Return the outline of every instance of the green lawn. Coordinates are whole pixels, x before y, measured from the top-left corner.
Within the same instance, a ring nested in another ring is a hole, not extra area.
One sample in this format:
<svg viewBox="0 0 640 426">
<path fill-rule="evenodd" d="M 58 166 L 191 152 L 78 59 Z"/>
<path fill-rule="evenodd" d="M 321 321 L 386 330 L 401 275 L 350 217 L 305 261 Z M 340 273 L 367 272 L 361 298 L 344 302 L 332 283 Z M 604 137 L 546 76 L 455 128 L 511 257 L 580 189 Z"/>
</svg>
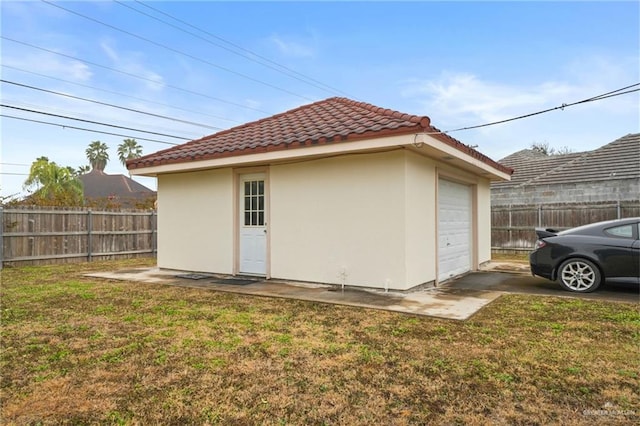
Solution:
<svg viewBox="0 0 640 426">
<path fill-rule="evenodd" d="M 2 270 L 1 412 L 2 424 L 342 424 L 543 424 L 637 424 L 640 420 L 640 316 L 637 305 L 563 298 L 516 295 L 503 296 L 464 323 L 374 310 L 290 300 L 253 297 L 195 289 L 85 278 L 83 272 L 121 269 L 150 264 L 151 260 L 134 261 L 37 267 L 9 268 Z"/>
</svg>

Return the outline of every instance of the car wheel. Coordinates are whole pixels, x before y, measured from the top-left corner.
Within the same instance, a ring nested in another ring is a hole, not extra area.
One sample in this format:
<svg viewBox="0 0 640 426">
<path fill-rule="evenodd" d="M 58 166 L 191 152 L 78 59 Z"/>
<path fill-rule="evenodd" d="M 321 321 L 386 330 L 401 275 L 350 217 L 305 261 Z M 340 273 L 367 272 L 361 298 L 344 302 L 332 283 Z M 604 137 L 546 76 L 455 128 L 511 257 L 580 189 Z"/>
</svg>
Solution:
<svg viewBox="0 0 640 426">
<path fill-rule="evenodd" d="M 559 269 L 558 276 L 558 281 L 561 286 L 567 290 L 574 292 L 578 292 L 585 293 L 595 291 L 600 285 L 602 280 L 600 271 L 594 263 L 584 259 L 569 259 L 562 263 Z"/>
</svg>

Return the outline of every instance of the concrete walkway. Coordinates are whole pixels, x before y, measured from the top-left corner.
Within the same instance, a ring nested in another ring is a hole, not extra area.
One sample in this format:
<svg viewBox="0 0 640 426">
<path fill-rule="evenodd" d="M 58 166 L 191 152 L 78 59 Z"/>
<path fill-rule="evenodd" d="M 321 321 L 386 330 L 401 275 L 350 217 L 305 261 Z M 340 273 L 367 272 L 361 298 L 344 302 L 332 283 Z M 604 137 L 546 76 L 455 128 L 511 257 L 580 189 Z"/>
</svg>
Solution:
<svg viewBox="0 0 640 426">
<path fill-rule="evenodd" d="M 156 268 L 140 268 L 136 269 L 86 274 L 91 277 L 195 288 L 257 296 L 285 298 L 377 309 L 457 320 L 466 320 L 479 310 L 500 296 L 503 292 L 482 290 L 450 288 L 446 286 L 423 289 L 412 292 L 389 292 L 367 289 L 341 288 L 336 286 L 272 280 L 265 280 L 243 285 L 212 283 L 217 278 L 225 278 L 211 274 L 201 274 L 207 276 L 200 279 L 177 278 L 185 272 L 165 270 Z"/>
</svg>

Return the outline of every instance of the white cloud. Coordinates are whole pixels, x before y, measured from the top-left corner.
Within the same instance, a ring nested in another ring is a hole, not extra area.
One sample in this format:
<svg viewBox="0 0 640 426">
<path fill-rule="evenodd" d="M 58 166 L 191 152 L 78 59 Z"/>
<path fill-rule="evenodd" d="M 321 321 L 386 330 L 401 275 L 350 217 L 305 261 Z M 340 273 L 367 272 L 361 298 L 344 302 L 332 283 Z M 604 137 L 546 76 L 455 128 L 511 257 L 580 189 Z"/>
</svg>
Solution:
<svg viewBox="0 0 640 426">
<path fill-rule="evenodd" d="M 623 56 L 615 58 L 598 55 L 592 55 L 587 57 L 578 58 L 571 61 L 564 67 L 564 71 L 580 87 L 590 91 L 585 93 L 588 97 L 595 94 L 601 94 L 640 82 L 637 74 L 640 67 L 640 55 L 630 56 Z M 623 95 L 619 97 L 611 98 L 607 101 L 597 102 L 588 105 L 596 107 L 606 107 L 608 111 L 618 114 L 623 114 L 639 110 L 638 93 L 634 95 Z"/>
<path fill-rule="evenodd" d="M 283 55 L 297 57 L 315 57 L 315 49 L 309 45 L 301 41 L 290 40 L 286 40 L 282 37 L 278 35 L 272 35 L 268 40 L 277 47 L 277 48 Z"/>
<path fill-rule="evenodd" d="M 3 56 L 2 60 L 7 65 L 29 71 L 34 70 L 39 73 L 46 74 L 52 76 L 73 80 L 77 82 L 85 82 L 90 80 L 93 74 L 89 66 L 81 62 L 60 57 L 51 53 L 35 53 Z"/>
<path fill-rule="evenodd" d="M 164 78 L 156 72 L 148 68 L 144 64 L 144 59 L 141 54 L 137 52 L 119 51 L 113 46 L 111 41 L 104 40 L 99 43 L 102 50 L 110 60 L 114 68 L 132 74 L 140 76 L 153 81 L 146 81 L 145 85 L 147 89 L 154 91 L 159 91 L 163 89 L 165 85 Z"/>
<path fill-rule="evenodd" d="M 637 82 L 637 77 L 630 70 L 637 69 L 638 58 L 631 58 L 627 61 L 612 61 L 594 57 L 572 62 L 563 69 L 563 76 L 527 84 L 519 82 L 499 81 L 483 79 L 476 75 L 468 72 L 444 72 L 436 78 L 427 80 L 414 79 L 403 82 L 402 95 L 406 98 L 416 101 L 426 115 L 435 114 L 441 124 L 444 120 L 447 126 L 469 126 L 502 120 L 575 102 L 608 92 Z M 573 106 L 573 110 L 590 111 L 599 111 L 608 115 L 626 115 L 633 111 L 638 111 L 637 95 L 624 95 L 619 97 Z"/>
<path fill-rule="evenodd" d="M 245 99 L 245 105 L 252 108 L 258 109 L 263 107 L 263 105 L 261 101 L 256 99 Z"/>
<path fill-rule="evenodd" d="M 561 106 L 609 92 L 638 82 L 637 73 L 639 57 L 609 58 L 593 55 L 580 58 L 573 58 L 557 67 L 554 74 L 543 75 L 535 80 L 525 78 L 523 73 L 517 81 L 509 80 L 488 79 L 470 72 L 444 72 L 432 79 L 412 79 L 401 82 L 402 96 L 417 106 L 413 110 L 417 113 L 429 116 L 437 127 L 443 130 L 450 130 L 494 122 Z M 626 134 L 639 131 L 640 96 L 638 92 L 592 102 L 584 103 L 502 124 L 452 133 L 452 135 L 466 143 L 480 146 L 480 151 L 497 160 L 518 150 L 529 147 L 533 142 L 547 142 L 553 147 L 558 148 L 566 146 L 577 152 L 597 148 Z"/>
<path fill-rule="evenodd" d="M 119 56 L 115 50 L 111 47 L 107 41 L 102 41 L 101 43 L 100 41 L 100 46 L 104 53 L 108 56 L 111 61 L 116 63 L 120 62 L 120 60 Z"/>
<path fill-rule="evenodd" d="M 561 82 L 545 82 L 526 87 L 513 84 L 485 81 L 470 73 L 443 73 L 438 79 L 424 81 L 414 80 L 403 91 L 403 96 L 411 98 L 422 97 L 426 99 L 421 102 L 426 111 L 437 111 L 439 115 L 446 117 L 455 117 L 455 120 L 467 123 L 476 122 L 487 122 L 501 120 L 520 114 L 546 108 L 554 104 L 567 103 L 580 89 Z"/>
</svg>

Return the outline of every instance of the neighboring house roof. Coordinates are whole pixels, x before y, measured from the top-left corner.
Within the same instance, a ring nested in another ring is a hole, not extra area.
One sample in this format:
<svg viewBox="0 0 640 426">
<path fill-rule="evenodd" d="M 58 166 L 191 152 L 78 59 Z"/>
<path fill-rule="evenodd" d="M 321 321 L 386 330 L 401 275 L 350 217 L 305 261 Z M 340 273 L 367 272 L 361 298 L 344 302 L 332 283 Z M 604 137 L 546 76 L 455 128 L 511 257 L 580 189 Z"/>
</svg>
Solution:
<svg viewBox="0 0 640 426">
<path fill-rule="evenodd" d="M 618 179 L 636 179 L 640 177 L 640 134 L 629 134 L 596 150 L 588 152 L 581 156 L 534 179 L 535 184 L 549 184 L 569 182 L 579 182 Z"/>
<path fill-rule="evenodd" d="M 531 185 L 543 185 L 617 179 L 635 179 L 640 178 L 640 133 L 636 134 L 629 134 L 593 151 L 549 156 L 530 150 L 522 150 L 503 158 L 500 162 L 514 169 L 511 181 L 492 182 L 493 189 Z"/>
<path fill-rule="evenodd" d="M 512 170 L 496 162 L 452 137 L 441 133 L 431 125 L 428 117 L 407 114 L 344 98 L 333 97 L 266 118 L 239 126 L 177 146 L 138 158 L 127 162 L 127 168 L 132 169 L 236 156 L 328 144 L 338 144 L 356 140 L 416 133 L 437 133 L 431 136 L 480 161 L 509 175 Z"/>
<path fill-rule="evenodd" d="M 92 171 L 79 177 L 83 184 L 84 188 L 84 197 L 88 199 L 96 199 L 112 197 L 116 197 L 120 199 L 143 199 L 156 193 L 152 190 L 124 175 L 120 174 L 114 175 L 107 174 L 94 168 Z"/>
<path fill-rule="evenodd" d="M 511 181 L 493 182 L 492 187 L 497 188 L 518 186 L 529 183 L 533 179 L 539 176 L 584 154 L 585 153 L 574 153 L 559 155 L 547 155 L 531 149 L 524 149 L 499 160 L 500 163 L 512 168 L 514 172 L 511 177 Z"/>
</svg>

